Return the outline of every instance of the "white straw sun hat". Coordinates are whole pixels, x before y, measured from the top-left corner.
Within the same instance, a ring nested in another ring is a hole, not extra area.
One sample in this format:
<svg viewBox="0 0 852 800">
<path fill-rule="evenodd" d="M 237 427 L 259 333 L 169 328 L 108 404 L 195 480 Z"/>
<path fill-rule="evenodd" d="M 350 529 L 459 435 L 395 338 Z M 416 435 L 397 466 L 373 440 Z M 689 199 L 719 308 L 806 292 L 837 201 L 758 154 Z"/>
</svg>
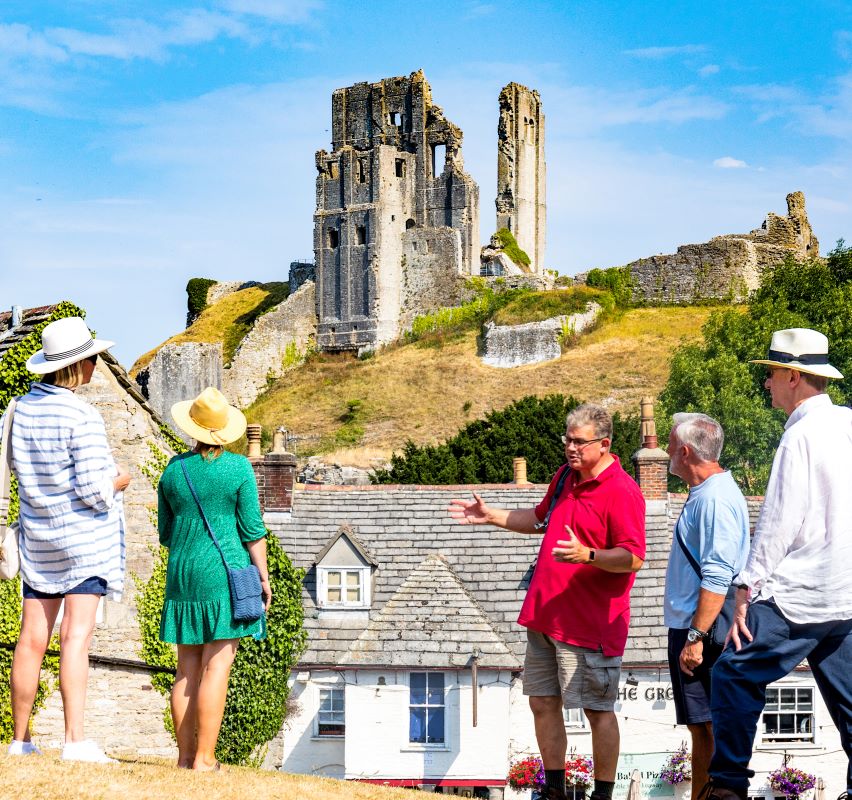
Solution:
<svg viewBox="0 0 852 800">
<path fill-rule="evenodd" d="M 242 412 L 234 406 L 229 405 L 223 394 L 215 387 L 207 387 L 193 400 L 176 402 L 171 408 L 171 415 L 178 426 L 193 439 L 210 445 L 224 445 L 239 439 L 246 430 L 247 422 Z"/>
<path fill-rule="evenodd" d="M 42 331 L 42 348 L 29 358 L 26 364 L 27 370 L 33 374 L 42 375 L 54 372 L 82 360 L 101 353 L 114 345 L 114 341 L 95 339 L 81 317 L 67 317 L 48 324 Z"/>
<path fill-rule="evenodd" d="M 825 335 L 815 330 L 799 328 L 793 328 L 773 332 L 769 350 L 765 359 L 750 360 L 750 363 L 763 364 L 780 368 L 793 369 L 801 372 L 834 379 L 842 379 L 843 375 L 828 362 L 828 340 Z"/>
</svg>

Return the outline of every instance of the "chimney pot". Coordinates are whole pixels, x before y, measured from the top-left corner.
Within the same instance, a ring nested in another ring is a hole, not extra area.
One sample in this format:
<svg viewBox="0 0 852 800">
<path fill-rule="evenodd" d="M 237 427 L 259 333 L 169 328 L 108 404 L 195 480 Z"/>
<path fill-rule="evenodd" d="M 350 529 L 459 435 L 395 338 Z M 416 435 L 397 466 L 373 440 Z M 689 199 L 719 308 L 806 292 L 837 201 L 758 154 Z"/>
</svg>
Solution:
<svg viewBox="0 0 852 800">
<path fill-rule="evenodd" d="M 527 479 L 527 466 L 526 459 L 522 457 L 515 457 L 513 460 L 513 482 L 517 485 L 529 485 L 529 481 Z"/>
<path fill-rule="evenodd" d="M 247 424 L 246 432 L 248 443 L 248 459 L 257 459 L 261 457 L 261 443 L 262 425 L 255 423 Z"/>
<path fill-rule="evenodd" d="M 11 308 L 11 328 L 13 329 L 21 325 L 22 321 L 22 307 L 19 305 L 13 305 Z"/>
</svg>

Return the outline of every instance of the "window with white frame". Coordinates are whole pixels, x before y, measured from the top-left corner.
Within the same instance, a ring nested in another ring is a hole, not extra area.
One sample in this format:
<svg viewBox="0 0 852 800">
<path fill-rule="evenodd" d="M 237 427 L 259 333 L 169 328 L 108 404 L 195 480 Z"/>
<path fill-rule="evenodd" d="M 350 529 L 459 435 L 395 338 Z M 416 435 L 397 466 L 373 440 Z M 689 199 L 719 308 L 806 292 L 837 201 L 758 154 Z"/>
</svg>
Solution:
<svg viewBox="0 0 852 800">
<path fill-rule="evenodd" d="M 815 742 L 814 687 L 781 685 L 767 688 L 766 693 L 766 702 L 762 719 L 762 738 L 764 742 L 774 741 L 797 742 Z"/>
<path fill-rule="evenodd" d="M 410 743 L 431 744 L 443 744 L 445 740 L 445 675 L 440 672 L 411 672 L 410 676 L 409 727 L 409 739 Z"/>
<path fill-rule="evenodd" d="M 319 585 L 319 605 L 324 608 L 369 608 L 370 604 L 369 568 L 357 567 L 322 567 L 318 569 Z"/>
<path fill-rule="evenodd" d="M 320 688 L 319 707 L 317 718 L 317 737 L 341 737 L 345 735 L 345 690 L 343 686 L 337 687 Z"/>
<path fill-rule="evenodd" d="M 563 709 L 563 716 L 566 730 L 573 730 L 575 731 L 587 729 L 586 717 L 582 708 L 572 708 L 570 709 Z"/>
</svg>

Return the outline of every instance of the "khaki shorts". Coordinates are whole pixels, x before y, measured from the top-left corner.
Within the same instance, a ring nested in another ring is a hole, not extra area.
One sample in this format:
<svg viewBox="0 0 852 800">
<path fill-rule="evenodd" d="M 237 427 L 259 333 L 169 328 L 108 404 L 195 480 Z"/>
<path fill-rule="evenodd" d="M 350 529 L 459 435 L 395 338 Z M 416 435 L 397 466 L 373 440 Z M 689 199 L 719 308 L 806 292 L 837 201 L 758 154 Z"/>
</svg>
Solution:
<svg viewBox="0 0 852 800">
<path fill-rule="evenodd" d="M 561 696 L 565 708 L 580 708 L 598 711 L 612 711 L 617 696 L 622 660 L 620 656 L 606 657 L 601 652 L 561 642 L 539 632 L 528 629 L 522 693 L 529 696 Z"/>
</svg>

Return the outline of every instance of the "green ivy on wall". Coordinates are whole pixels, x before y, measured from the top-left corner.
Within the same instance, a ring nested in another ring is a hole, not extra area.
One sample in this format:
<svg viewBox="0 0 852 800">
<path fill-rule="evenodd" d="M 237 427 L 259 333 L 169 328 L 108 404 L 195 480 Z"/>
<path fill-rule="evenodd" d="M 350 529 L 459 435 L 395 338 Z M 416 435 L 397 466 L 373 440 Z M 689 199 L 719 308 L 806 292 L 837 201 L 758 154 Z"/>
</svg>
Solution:
<svg viewBox="0 0 852 800">
<path fill-rule="evenodd" d="M 217 283 L 217 280 L 206 278 L 193 278 L 188 281 L 186 288 L 187 296 L 187 326 L 197 318 L 207 305 L 207 296 L 209 288 Z"/>
<path fill-rule="evenodd" d="M 247 637 L 240 642 L 230 677 L 223 721 L 216 749 L 216 758 L 224 763 L 259 766 L 263 760 L 268 742 L 278 733 L 284 721 L 289 690 L 287 683 L 289 673 L 305 646 L 306 635 L 303 626 L 302 587 L 303 570 L 294 568 L 273 533 L 266 536 L 269 577 L 274 599 L 267 615 L 267 638 L 260 642 Z M 153 573 L 148 581 L 136 580 L 140 590 L 137 601 L 143 660 L 151 666 L 172 669 L 176 667 L 175 647 L 159 640 L 160 616 L 164 601 L 168 550 L 160 546 L 156 551 Z M 152 445 L 152 457 L 143 470 L 155 487 L 166 464 L 165 455 Z M 153 674 L 152 683 L 162 694 L 170 693 L 174 676 L 166 671 Z M 168 706 L 164 712 L 166 728 L 174 734 Z"/>
<path fill-rule="evenodd" d="M 13 733 L 10 698 L 9 678 L 13 653 L 6 647 L 16 644 L 20 633 L 21 601 L 20 577 L 6 581 L 0 581 L 0 742 L 10 742 Z M 56 319 L 72 316 L 86 317 L 84 311 L 68 301 L 63 301 L 56 306 L 49 318 L 35 327 L 32 332 L 9 349 L 0 361 L 0 413 L 4 412 L 12 398 L 27 393 L 34 376 L 25 369 L 26 360 L 41 347 L 41 333 L 45 326 Z M 50 682 L 40 680 L 33 711 L 37 712 L 43 705 L 51 690 Z M 17 485 L 13 477 L 12 483 L 9 522 L 15 521 L 18 513 Z M 48 655 L 42 665 L 43 669 L 54 676 L 58 675 L 58 657 Z M 50 649 L 54 650 L 59 645 L 54 640 Z"/>
</svg>

